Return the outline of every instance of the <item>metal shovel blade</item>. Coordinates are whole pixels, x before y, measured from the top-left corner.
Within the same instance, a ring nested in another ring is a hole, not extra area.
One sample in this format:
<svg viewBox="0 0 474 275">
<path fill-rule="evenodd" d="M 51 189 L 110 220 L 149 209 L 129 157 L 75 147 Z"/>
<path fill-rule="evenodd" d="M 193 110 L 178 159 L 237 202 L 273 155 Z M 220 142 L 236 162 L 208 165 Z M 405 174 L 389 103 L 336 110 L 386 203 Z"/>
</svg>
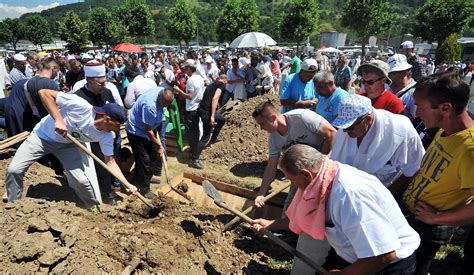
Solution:
<svg viewBox="0 0 474 275">
<path fill-rule="evenodd" d="M 215 203 L 224 203 L 223 199 L 218 191 L 208 180 L 204 180 L 202 183 L 203 188 L 206 194 L 213 199 Z"/>
</svg>

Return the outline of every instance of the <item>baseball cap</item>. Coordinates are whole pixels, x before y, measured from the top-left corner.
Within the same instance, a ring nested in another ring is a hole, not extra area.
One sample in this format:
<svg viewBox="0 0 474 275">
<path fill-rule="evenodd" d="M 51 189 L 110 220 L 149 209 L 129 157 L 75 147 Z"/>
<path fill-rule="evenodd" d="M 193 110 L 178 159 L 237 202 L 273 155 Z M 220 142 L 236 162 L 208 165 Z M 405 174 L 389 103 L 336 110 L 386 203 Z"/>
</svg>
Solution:
<svg viewBox="0 0 474 275">
<path fill-rule="evenodd" d="M 412 65 L 409 64 L 405 55 L 401 54 L 394 54 L 393 56 L 389 57 L 387 61 L 389 69 L 388 68 L 388 73 L 402 71 L 408 70 L 408 69 L 412 68 Z"/>
<path fill-rule="evenodd" d="M 208 55 L 205 59 L 205 63 L 213 63 L 213 58 L 209 56 Z"/>
<path fill-rule="evenodd" d="M 15 61 L 19 61 L 21 62 L 26 61 L 26 57 L 24 55 L 20 54 L 16 54 L 14 55 L 14 59 Z"/>
<path fill-rule="evenodd" d="M 313 72 L 318 70 L 318 64 L 316 60 L 311 58 L 308 58 L 303 61 L 301 66 L 301 70 Z"/>
<path fill-rule="evenodd" d="M 341 101 L 339 105 L 337 118 L 333 121 L 332 125 L 336 127 L 341 129 L 345 129 L 351 126 L 358 118 L 363 116 L 373 111 L 373 106 L 372 108 L 371 100 L 367 97 L 355 94 L 353 94 L 348 96 Z"/>
<path fill-rule="evenodd" d="M 414 48 L 414 45 L 412 41 L 406 40 L 408 41 L 403 41 L 405 42 L 401 43 L 400 48 L 406 49 L 410 49 Z"/>
<path fill-rule="evenodd" d="M 93 107 L 93 111 L 98 114 L 105 115 L 109 116 L 111 118 L 115 121 L 121 123 L 125 123 L 127 119 L 126 116 L 124 108 L 119 105 L 115 103 L 108 103 L 100 107 Z"/>
<path fill-rule="evenodd" d="M 192 59 L 188 59 L 185 61 L 185 65 L 183 66 L 187 67 L 191 67 L 196 68 L 196 64 L 194 60 Z"/>
<path fill-rule="evenodd" d="M 367 63 L 360 65 L 357 71 L 357 74 L 360 75 L 368 68 L 373 68 L 375 69 L 381 74 L 388 79 L 388 82 L 391 82 L 390 78 L 388 76 L 388 64 L 385 62 L 381 60 L 378 60 L 374 59 Z"/>
</svg>

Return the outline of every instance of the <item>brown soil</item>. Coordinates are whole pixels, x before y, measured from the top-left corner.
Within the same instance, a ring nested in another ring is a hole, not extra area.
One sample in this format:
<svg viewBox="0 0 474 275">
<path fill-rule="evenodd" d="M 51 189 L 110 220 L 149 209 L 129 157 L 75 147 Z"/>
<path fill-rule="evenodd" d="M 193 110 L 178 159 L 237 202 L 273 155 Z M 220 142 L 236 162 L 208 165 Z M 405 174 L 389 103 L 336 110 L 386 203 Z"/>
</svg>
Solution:
<svg viewBox="0 0 474 275">
<path fill-rule="evenodd" d="M 257 125 L 252 116 L 252 113 L 258 104 L 265 101 L 270 100 L 274 103 L 277 108 L 280 108 L 279 98 L 275 95 L 268 95 L 251 98 L 247 101 L 236 106 L 232 111 L 224 115 L 227 121 L 221 132 L 224 141 L 211 145 L 202 152 L 201 158 L 207 162 L 227 166 L 235 176 L 246 176 L 250 174 L 259 176 L 263 174 L 268 154 L 268 134 Z"/>
<path fill-rule="evenodd" d="M 13 203 L 1 203 L 0 211 L 0 272 L 17 273 L 34 272 L 77 273 L 120 272 L 130 265 L 138 264 L 136 271 L 172 274 L 191 273 L 244 273 L 248 274 L 273 273 L 285 273 L 285 270 L 274 270 L 268 264 L 273 259 L 286 261 L 293 258 L 279 247 L 275 246 L 266 238 L 257 236 L 247 228 L 240 227 L 223 235 L 218 232 L 223 223 L 232 218 L 227 212 L 178 202 L 168 198 L 162 198 L 154 203 L 163 209 L 156 215 L 149 217 L 149 210 L 138 200 L 125 196 L 118 206 L 112 207 L 105 205 L 101 207 L 102 213 L 94 214 L 78 207 L 76 197 L 70 188 L 61 184 L 60 178 L 56 177 L 51 169 L 35 163 L 25 176 L 24 198 Z M 0 162 L 0 173 L 3 177 L 11 155 L 4 155 Z M 3 194 L 4 187 L 1 179 L 0 186 Z"/>
</svg>

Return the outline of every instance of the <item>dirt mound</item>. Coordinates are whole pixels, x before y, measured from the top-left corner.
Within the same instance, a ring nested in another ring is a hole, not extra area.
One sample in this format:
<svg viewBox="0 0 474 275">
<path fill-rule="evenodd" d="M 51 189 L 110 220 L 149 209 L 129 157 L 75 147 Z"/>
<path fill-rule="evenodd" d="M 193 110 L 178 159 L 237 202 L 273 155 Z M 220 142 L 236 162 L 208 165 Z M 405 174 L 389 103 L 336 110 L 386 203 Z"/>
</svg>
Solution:
<svg viewBox="0 0 474 275">
<path fill-rule="evenodd" d="M 265 101 L 270 100 L 274 103 L 277 108 L 281 108 L 278 96 L 274 95 L 266 95 L 252 98 L 238 105 L 229 113 L 225 115 L 227 122 L 221 132 L 224 141 L 211 145 L 203 151 L 201 156 L 203 160 L 217 164 L 230 166 L 239 165 L 248 165 L 255 167 L 255 163 L 259 163 L 267 160 L 268 150 L 268 133 L 260 129 L 252 117 L 252 113 L 258 104 Z"/>
<path fill-rule="evenodd" d="M 105 205 L 101 206 L 102 213 L 94 214 L 76 206 L 77 199 L 69 187 L 62 186 L 60 181 L 49 168 L 34 164 L 26 175 L 24 191 L 27 197 L 12 203 L 0 203 L 0 272 L 17 273 L 34 272 L 75 273 L 119 273 L 130 265 L 142 272 L 174 274 L 233 273 L 259 274 L 264 273 L 284 273 L 288 272 L 270 264 L 276 261 L 289 261 L 291 256 L 265 238 L 256 236 L 248 229 L 242 227 L 222 235 L 218 229 L 232 217 L 222 210 L 203 207 L 192 204 L 179 203 L 170 198 L 162 198 L 153 204 L 162 206 L 162 210 L 158 215 L 151 218 L 146 214 L 148 210 L 139 200 L 124 196 L 124 200 L 114 207 Z M 0 159 L 0 174 L 4 175 L 10 159 Z M 4 190 L 3 180 L 0 180 L 0 188 Z"/>
</svg>

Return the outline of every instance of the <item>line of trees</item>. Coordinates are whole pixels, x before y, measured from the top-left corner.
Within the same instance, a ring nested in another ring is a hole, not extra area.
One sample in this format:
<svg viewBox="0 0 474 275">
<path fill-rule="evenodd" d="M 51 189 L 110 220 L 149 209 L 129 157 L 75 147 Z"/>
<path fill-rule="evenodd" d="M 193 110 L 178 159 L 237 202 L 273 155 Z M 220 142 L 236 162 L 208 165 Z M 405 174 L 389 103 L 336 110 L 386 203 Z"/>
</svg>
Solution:
<svg viewBox="0 0 474 275">
<path fill-rule="evenodd" d="M 0 40 L 10 43 L 15 47 L 19 39 L 26 38 L 39 45 L 50 42 L 52 35 L 50 30 L 54 29 L 59 36 L 68 43 L 68 49 L 72 51 L 81 51 L 90 40 L 95 45 L 108 47 L 123 42 L 144 42 L 148 38 L 150 42 L 158 41 L 165 43 L 171 41 L 188 43 L 198 37 L 200 32 L 204 40 L 230 41 L 239 35 L 251 31 L 264 31 L 280 41 L 290 42 L 300 44 L 322 31 L 337 29 L 347 31 L 363 45 L 363 50 L 370 36 L 375 35 L 381 36 L 393 30 L 408 31 L 429 41 L 437 41 L 440 45 L 453 33 L 460 35 L 467 29 L 472 27 L 474 15 L 474 2 L 462 0 L 427 0 L 425 4 L 410 14 L 402 16 L 395 11 L 402 9 L 392 1 L 384 0 L 350 0 L 333 2 L 333 10 L 328 10 L 327 6 L 321 7 L 327 1 L 308 0 L 278 1 L 278 5 L 269 4 L 264 7 L 261 0 L 226 0 L 224 5 L 219 6 L 211 1 L 201 2 L 185 0 L 178 0 L 170 6 L 152 10 L 145 0 L 126 0 L 124 3 L 109 9 L 98 7 L 91 9 L 87 14 L 87 18 L 82 18 L 73 11 L 69 11 L 56 22 L 54 28 L 41 15 L 31 15 L 22 20 L 8 18 L 0 22 Z"/>
</svg>

